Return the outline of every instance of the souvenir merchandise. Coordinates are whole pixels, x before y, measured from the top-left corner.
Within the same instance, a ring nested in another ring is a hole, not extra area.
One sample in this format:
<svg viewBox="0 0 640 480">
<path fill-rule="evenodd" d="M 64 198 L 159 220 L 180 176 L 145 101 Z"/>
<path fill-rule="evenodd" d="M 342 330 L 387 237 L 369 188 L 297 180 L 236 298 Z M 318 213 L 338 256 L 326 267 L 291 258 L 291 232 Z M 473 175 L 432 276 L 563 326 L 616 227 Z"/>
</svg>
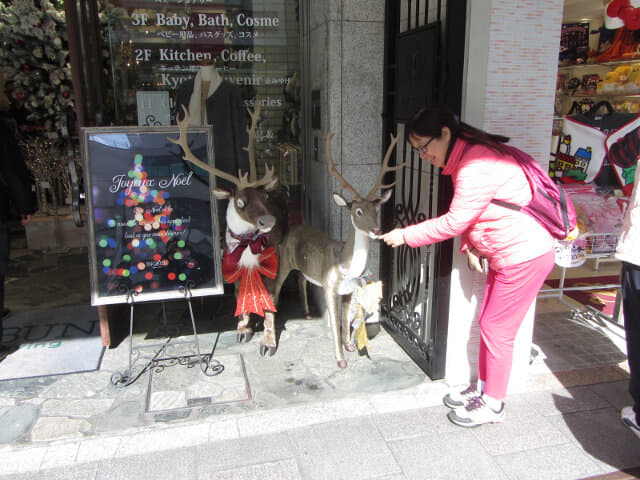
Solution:
<svg viewBox="0 0 640 480">
<path fill-rule="evenodd" d="M 609 157 L 618 157 L 617 162 L 612 158 L 610 162 L 620 183 L 624 196 L 630 196 L 633 189 L 636 165 L 636 161 L 640 152 L 640 116 L 637 116 L 634 120 L 611 133 L 606 138 L 606 150 Z M 619 164 L 630 165 L 627 169 L 619 166 Z"/>
</svg>

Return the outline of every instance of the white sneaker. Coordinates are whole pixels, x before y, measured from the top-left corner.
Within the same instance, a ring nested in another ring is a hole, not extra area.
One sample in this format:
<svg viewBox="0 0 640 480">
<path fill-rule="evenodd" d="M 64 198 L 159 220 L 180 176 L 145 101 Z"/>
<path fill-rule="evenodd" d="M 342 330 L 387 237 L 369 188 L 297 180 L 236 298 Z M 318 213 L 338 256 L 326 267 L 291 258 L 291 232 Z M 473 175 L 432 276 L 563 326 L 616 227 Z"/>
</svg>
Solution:
<svg viewBox="0 0 640 480">
<path fill-rule="evenodd" d="M 459 426 L 466 427 L 474 427 L 489 423 L 500 423 L 504 421 L 505 415 L 503 402 L 499 411 L 495 411 L 489 407 L 481 396 L 477 396 L 470 399 L 464 407 L 460 407 L 449 412 L 447 416 L 451 422 Z"/>
<path fill-rule="evenodd" d="M 461 391 L 452 391 L 447 394 L 443 399 L 444 405 L 450 408 L 454 409 L 465 406 L 466 404 L 471 398 L 481 396 L 481 392 L 477 391 L 477 385 L 473 384 Z"/>
<path fill-rule="evenodd" d="M 621 411 L 621 420 L 634 434 L 640 438 L 640 426 L 637 422 L 637 417 L 634 411 L 632 406 L 625 406 Z"/>
</svg>

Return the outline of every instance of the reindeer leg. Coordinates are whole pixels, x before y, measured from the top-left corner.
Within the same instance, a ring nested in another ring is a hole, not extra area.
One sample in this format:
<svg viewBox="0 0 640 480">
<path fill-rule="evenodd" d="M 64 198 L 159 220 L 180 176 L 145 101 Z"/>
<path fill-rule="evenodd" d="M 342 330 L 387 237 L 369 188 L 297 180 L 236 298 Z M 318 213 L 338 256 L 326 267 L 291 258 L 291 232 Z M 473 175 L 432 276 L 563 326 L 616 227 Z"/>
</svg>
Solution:
<svg viewBox="0 0 640 480">
<path fill-rule="evenodd" d="M 248 343 L 251 339 L 253 335 L 253 330 L 250 324 L 250 314 L 244 313 L 238 317 L 237 330 L 237 343 Z"/>
<path fill-rule="evenodd" d="M 350 305 L 351 295 L 346 295 L 342 297 L 341 327 L 342 343 L 345 349 L 349 352 L 353 352 L 355 349 L 355 345 L 351 343 L 350 332 L 350 323 L 348 318 L 348 314 Z"/>
<path fill-rule="evenodd" d="M 260 343 L 260 354 L 263 356 L 270 355 L 268 356 L 273 356 L 277 349 L 276 339 L 275 332 L 275 316 L 274 312 L 266 311 L 264 319 L 264 330 L 263 337 Z"/>
<path fill-rule="evenodd" d="M 300 299 L 302 303 L 304 310 L 304 318 L 307 320 L 311 320 L 312 318 L 310 311 L 308 300 L 307 283 L 308 283 L 306 279 L 302 273 L 298 271 L 298 284 Z"/>
<path fill-rule="evenodd" d="M 325 285 L 325 298 L 331 331 L 334 343 L 334 351 L 337 364 L 340 368 L 347 368 L 347 363 L 344 357 L 339 329 L 338 308 L 338 295 L 335 290 Z"/>
<path fill-rule="evenodd" d="M 248 343 L 251 339 L 253 335 L 253 329 L 250 322 L 250 313 L 244 313 L 238 316 L 237 329 L 237 343 Z M 239 281 L 234 283 L 236 302 L 240 285 Z"/>
</svg>

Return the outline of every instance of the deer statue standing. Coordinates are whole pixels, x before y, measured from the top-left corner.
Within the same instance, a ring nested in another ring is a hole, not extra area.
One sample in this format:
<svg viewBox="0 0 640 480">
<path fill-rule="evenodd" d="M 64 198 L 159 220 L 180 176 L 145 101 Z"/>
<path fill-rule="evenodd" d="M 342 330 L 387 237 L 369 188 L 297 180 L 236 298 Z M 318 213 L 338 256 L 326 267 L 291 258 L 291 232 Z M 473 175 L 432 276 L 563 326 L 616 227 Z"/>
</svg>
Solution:
<svg viewBox="0 0 640 480">
<path fill-rule="evenodd" d="M 226 180 L 234 185 L 233 189 L 214 188 L 212 192 L 215 198 L 229 200 L 226 212 L 225 251 L 223 257 L 223 276 L 226 282 L 235 284 L 237 302 L 235 314 L 238 318 L 237 331 L 238 342 L 248 342 L 253 334 L 250 314 L 254 313 L 264 317 L 264 334 L 260 343 L 260 355 L 273 355 L 277 348 L 275 330 L 276 299 L 274 295 L 278 261 L 276 249 L 287 230 L 288 218 L 286 195 L 278 188 L 278 178 L 274 176 L 274 169 L 267 167 L 265 174 L 261 179 L 256 179 L 255 150 L 255 131 L 260 114 L 260 107 L 257 101 L 253 112 L 249 111 L 252 127 L 248 127 L 249 143 L 245 149 L 249 153 L 250 173 L 239 171 L 237 177 L 211 166 L 200 160 L 191 152 L 187 140 L 187 129 L 190 122 L 189 112 L 183 104 L 184 118 L 178 122 L 180 134 L 179 139 L 168 139 L 180 146 L 184 153 L 184 159 L 220 178 Z"/>
<path fill-rule="evenodd" d="M 385 174 L 403 167 L 405 163 L 391 167 L 387 166 L 398 137 L 391 135 L 391 143 L 386 152 L 381 170 L 375 185 L 364 199 L 341 175 L 336 169 L 331 154 L 331 141 L 333 134 L 329 133 L 326 144 L 329 172 L 336 177 L 343 189 L 348 190 L 353 196 L 353 201 L 349 202 L 338 193 L 333 193 L 333 202 L 349 211 L 352 229 L 345 243 L 329 238 L 325 233 L 307 225 L 297 225 L 290 228 L 279 247 L 280 255 L 280 267 L 276 281 L 276 299 L 284 282 L 292 269 L 300 272 L 299 282 L 300 292 L 305 311 L 305 316 L 309 316 L 309 310 L 306 286 L 310 282 L 323 288 L 334 345 L 335 358 L 339 367 L 344 368 L 348 366 L 342 349 L 353 351 L 354 347 L 350 340 L 350 328 L 347 316 L 350 295 L 355 287 L 356 281 L 365 271 L 370 243 L 370 239 L 377 239 L 381 232 L 378 221 L 378 207 L 390 198 L 395 181 L 387 186 L 382 183 Z M 342 297 L 342 315 L 338 317 L 339 297 Z M 386 191 L 378 197 L 377 192 L 381 189 Z"/>
</svg>

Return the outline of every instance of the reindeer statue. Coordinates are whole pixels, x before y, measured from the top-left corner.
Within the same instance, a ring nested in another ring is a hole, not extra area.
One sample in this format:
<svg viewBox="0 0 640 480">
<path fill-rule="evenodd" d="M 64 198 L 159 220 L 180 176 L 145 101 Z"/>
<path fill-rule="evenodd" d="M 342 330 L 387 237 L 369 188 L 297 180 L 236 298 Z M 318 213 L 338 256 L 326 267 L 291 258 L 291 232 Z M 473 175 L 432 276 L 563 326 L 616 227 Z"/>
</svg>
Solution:
<svg viewBox="0 0 640 480">
<path fill-rule="evenodd" d="M 249 111 L 252 127 L 248 127 L 249 143 L 245 149 L 249 153 L 250 173 L 239 171 L 237 177 L 211 166 L 200 160 L 191 152 L 187 140 L 187 130 L 190 120 L 188 109 L 183 105 L 184 118 L 178 122 L 180 135 L 178 140 L 168 139 L 180 146 L 184 153 L 184 159 L 220 178 L 228 181 L 234 185 L 232 189 L 215 188 L 211 191 L 216 199 L 229 199 L 226 214 L 225 251 L 223 257 L 223 276 L 226 282 L 234 283 L 237 300 L 235 315 L 239 317 L 237 327 L 237 342 L 248 342 L 253 334 L 250 312 L 264 317 L 264 334 L 260 344 L 260 355 L 274 355 L 276 348 L 275 321 L 275 280 L 278 269 L 278 259 L 275 248 L 286 233 L 288 222 L 287 202 L 284 193 L 278 188 L 278 178 L 274 176 L 274 169 L 267 167 L 262 179 L 256 180 L 255 149 L 255 131 L 260 114 L 260 107 L 257 101 L 253 112 Z"/>
<path fill-rule="evenodd" d="M 387 166 L 398 137 L 391 135 L 391 143 L 386 152 L 381 170 L 375 185 L 365 199 L 336 171 L 331 152 L 331 141 L 333 134 L 329 133 L 326 144 L 329 172 L 336 177 L 343 189 L 348 190 L 353 196 L 354 200 L 350 203 L 337 193 L 333 193 L 333 202 L 349 211 L 352 229 L 345 243 L 331 239 L 323 232 L 306 225 L 298 225 L 291 227 L 279 247 L 280 255 L 280 266 L 276 282 L 276 299 L 281 287 L 291 270 L 298 270 L 301 274 L 298 280 L 306 317 L 310 314 L 306 287 L 307 281 L 323 288 L 334 344 L 336 361 L 339 367 L 344 369 L 347 365 L 342 348 L 353 352 L 354 347 L 350 340 L 350 328 L 347 316 L 350 296 L 356 284 L 356 279 L 362 276 L 366 266 L 369 248 L 370 239 L 376 239 L 381 233 L 378 222 L 378 206 L 385 202 L 390 198 L 395 181 L 387 185 L 382 184 L 385 173 L 404 167 L 404 163 L 393 167 Z M 339 320 L 338 311 L 339 296 L 343 298 L 342 313 Z M 376 195 L 379 189 L 388 189 L 380 196 Z"/>
</svg>

